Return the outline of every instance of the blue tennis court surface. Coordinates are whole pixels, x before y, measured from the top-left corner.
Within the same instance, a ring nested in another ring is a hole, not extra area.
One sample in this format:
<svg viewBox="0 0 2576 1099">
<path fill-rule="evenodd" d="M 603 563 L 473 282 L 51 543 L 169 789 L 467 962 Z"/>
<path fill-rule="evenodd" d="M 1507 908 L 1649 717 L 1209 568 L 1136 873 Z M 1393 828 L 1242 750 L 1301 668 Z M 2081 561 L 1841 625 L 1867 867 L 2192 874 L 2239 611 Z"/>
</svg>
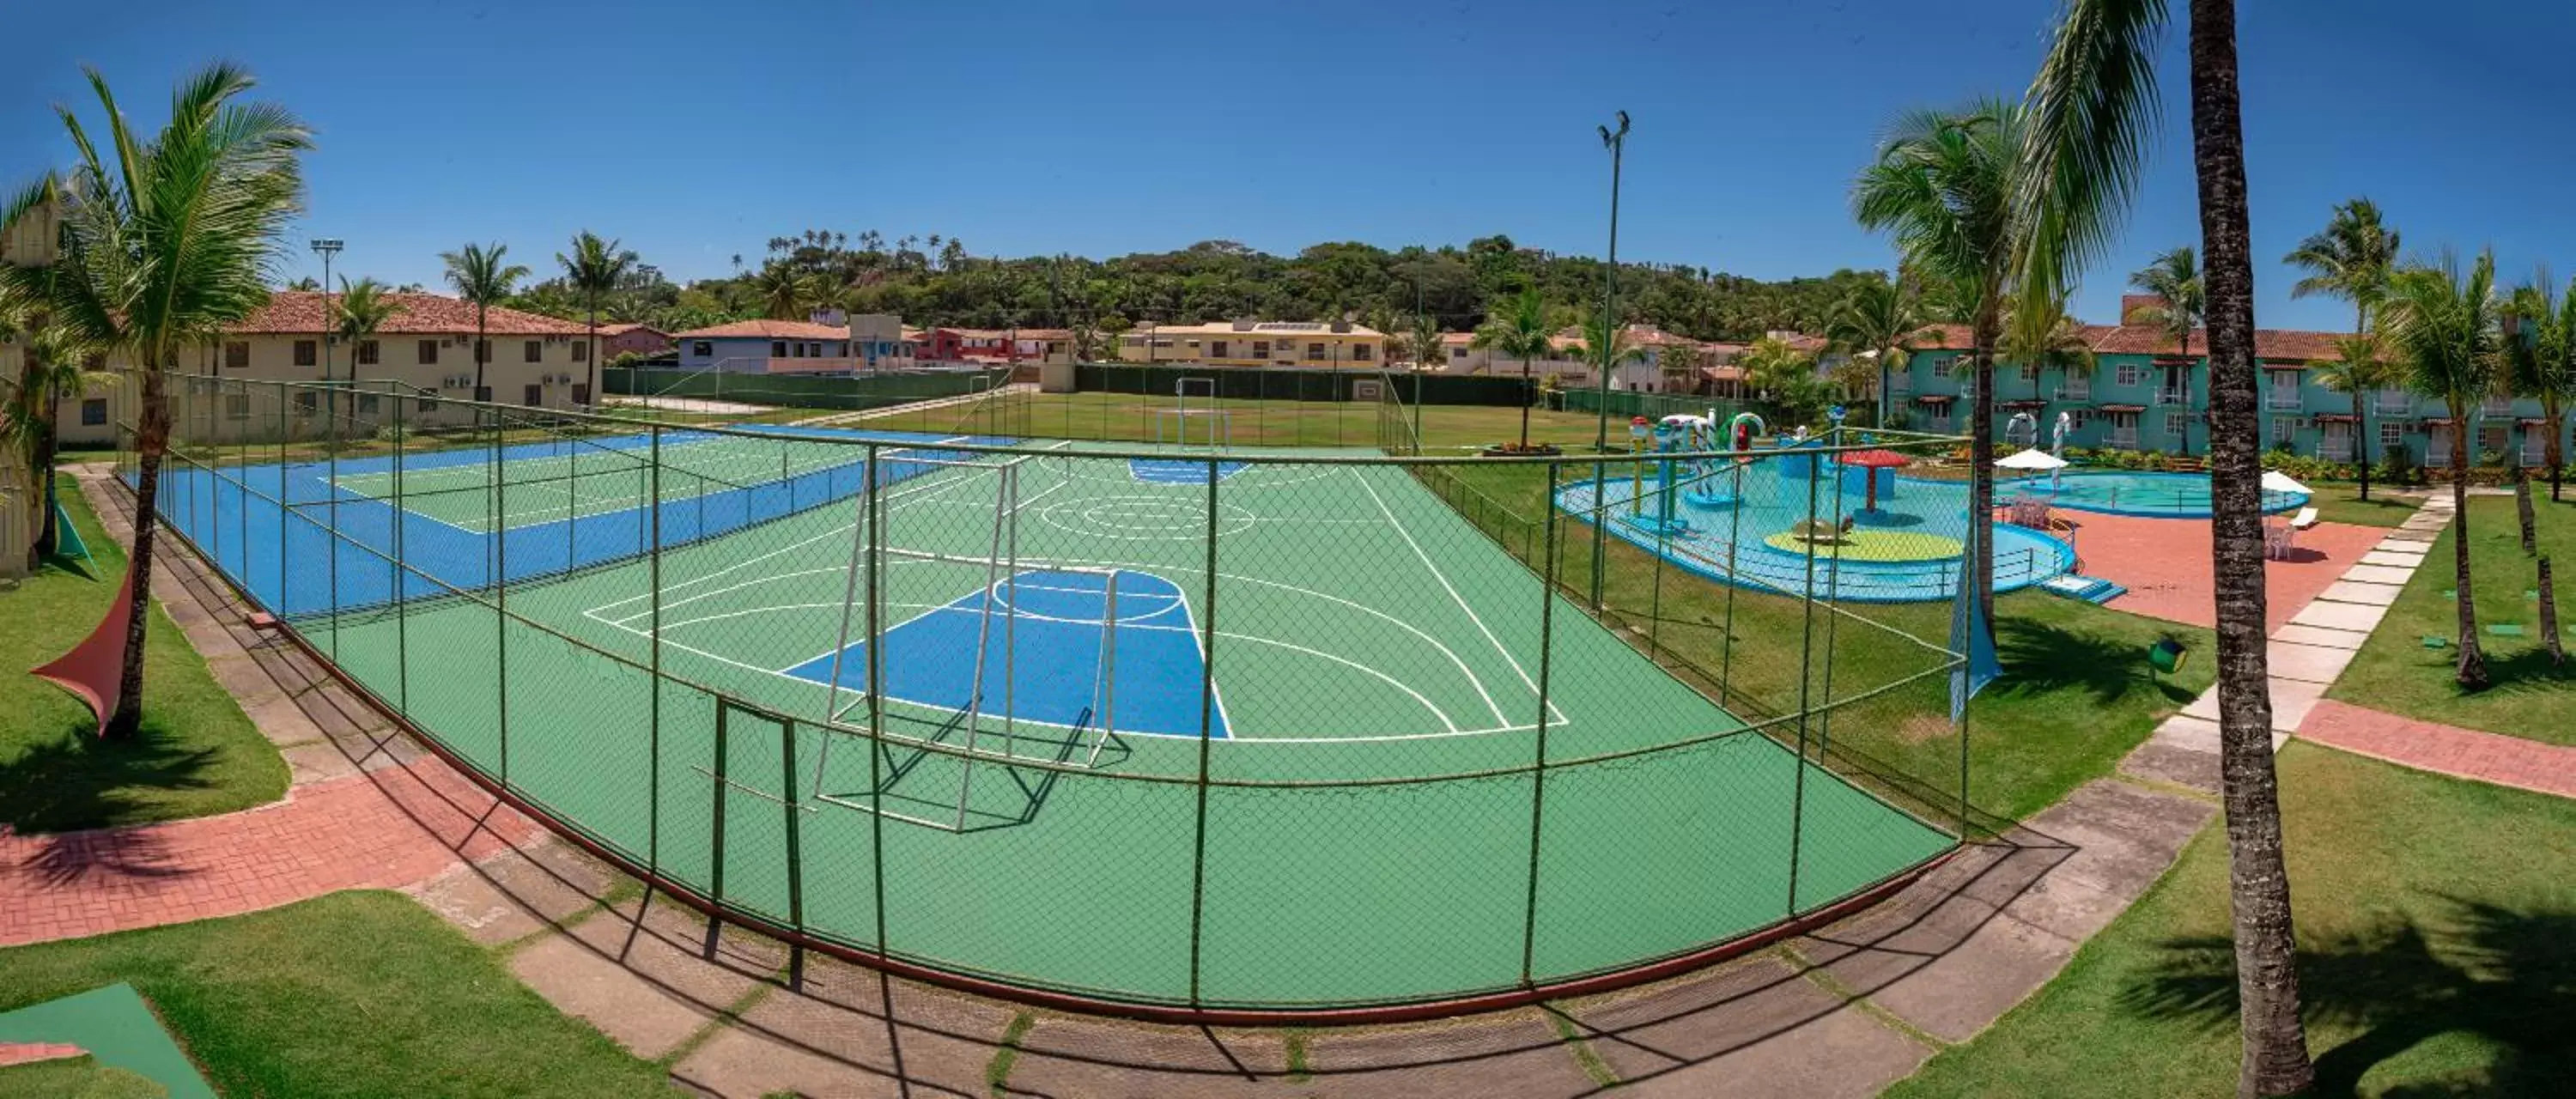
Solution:
<svg viewBox="0 0 2576 1099">
<path fill-rule="evenodd" d="M 1156 575 L 1129 570 L 1115 572 L 1115 631 L 1107 630 L 1111 572 L 1024 570 L 887 629 L 884 693 L 888 700 L 961 713 L 974 706 L 979 683 L 984 710 L 1039 724 L 1140 734 L 1197 737 L 1201 731 L 1203 657 L 1187 603 L 1179 587 Z M 838 653 L 838 685 L 859 693 L 867 690 L 867 644 L 859 641 Z M 828 651 L 784 672 L 814 683 L 835 683 L 835 654 Z M 1228 737 L 1222 705 L 1212 705 L 1204 724 L 1213 738 Z M 978 635 L 982 636 L 981 678 L 977 670 Z"/>
<path fill-rule="evenodd" d="M 1131 476 L 1138 481 L 1151 484 L 1186 484 L 1203 485 L 1207 483 L 1209 464 L 1203 460 L 1177 459 L 1131 459 L 1129 463 Z M 1219 481 L 1229 479 L 1247 466 L 1242 462 L 1217 462 L 1216 467 Z"/>
</svg>

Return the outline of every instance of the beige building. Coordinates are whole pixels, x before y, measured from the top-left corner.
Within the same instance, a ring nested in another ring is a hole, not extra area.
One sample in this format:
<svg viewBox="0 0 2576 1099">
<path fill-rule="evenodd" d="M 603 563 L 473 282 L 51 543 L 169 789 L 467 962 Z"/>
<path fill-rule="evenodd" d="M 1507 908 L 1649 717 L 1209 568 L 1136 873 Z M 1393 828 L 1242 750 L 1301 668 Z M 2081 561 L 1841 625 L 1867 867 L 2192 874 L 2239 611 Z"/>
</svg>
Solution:
<svg viewBox="0 0 2576 1099">
<path fill-rule="evenodd" d="M 374 335 L 354 342 L 324 337 L 325 295 L 314 291 L 277 291 L 264 309 L 232 327 L 220 342 L 181 354 L 168 385 L 178 437 L 229 440 L 321 433 L 329 427 L 322 416 L 327 396 L 316 389 L 286 393 L 225 387 L 220 380 L 320 382 L 357 380 L 351 414 L 372 431 L 395 412 L 378 394 L 391 391 L 411 395 L 401 411 L 414 427 L 453 426 L 470 422 L 472 414 L 442 402 L 473 400 L 476 394 L 475 309 L 459 299 L 427 293 L 388 293 L 393 312 Z M 588 347 L 581 324 L 495 307 L 484 317 L 488 352 L 482 375 L 488 401 L 522 406 L 569 410 L 590 404 Z M 131 411 L 111 407 L 122 398 L 111 387 L 98 387 L 59 409 L 61 434 L 67 444 L 113 443 L 115 420 L 132 418 Z M 0 346 L 0 376 L 17 376 L 20 348 Z M 100 361 L 99 369 L 119 369 L 123 363 Z"/>
<path fill-rule="evenodd" d="M 1238 321 L 1227 323 L 1180 325 L 1140 325 L 1124 333 L 1115 344 L 1121 362 L 1164 362 L 1214 366 L 1377 369 L 1385 364 L 1386 336 L 1377 330 L 1347 323 Z"/>
</svg>

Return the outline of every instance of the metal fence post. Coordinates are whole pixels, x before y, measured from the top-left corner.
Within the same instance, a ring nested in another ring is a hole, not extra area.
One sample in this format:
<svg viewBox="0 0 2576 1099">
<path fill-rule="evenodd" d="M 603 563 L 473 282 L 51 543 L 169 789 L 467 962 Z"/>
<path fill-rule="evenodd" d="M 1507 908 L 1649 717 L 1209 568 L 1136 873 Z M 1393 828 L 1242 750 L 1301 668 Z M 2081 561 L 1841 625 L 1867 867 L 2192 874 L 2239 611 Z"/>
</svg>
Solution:
<svg viewBox="0 0 2576 1099">
<path fill-rule="evenodd" d="M 509 786 L 509 662 L 507 646 L 508 595 L 506 547 L 510 514 L 507 508 L 507 474 L 503 464 L 502 419 L 497 408 L 485 408 L 493 424 L 491 474 L 495 488 L 494 501 L 495 511 L 489 533 L 494 549 L 494 570 L 492 581 L 496 604 L 497 729 L 500 782 L 506 790 Z"/>
<path fill-rule="evenodd" d="M 659 876 L 658 844 L 661 785 L 661 756 L 660 741 L 663 686 L 661 625 L 663 592 L 661 578 L 662 537 L 661 462 L 662 428 L 658 423 L 649 429 L 648 487 L 649 525 L 647 548 L 650 627 L 648 654 L 651 693 L 648 714 L 648 816 L 647 867 L 655 877 Z"/>
<path fill-rule="evenodd" d="M 1807 545 L 1802 588 L 1802 625 L 1797 720 L 1797 751 L 1793 775 L 1793 790 L 1786 913 L 1796 913 L 1801 859 L 1804 779 L 1807 767 L 1807 727 L 1809 719 L 1812 647 L 1816 545 Z M 1818 457 L 1810 453 L 1808 473 L 1807 529 L 1812 531 L 1816 518 L 1817 480 L 1821 467 Z"/>
<path fill-rule="evenodd" d="M 340 591 L 337 581 L 337 566 L 340 555 L 339 502 L 340 491 L 337 482 L 337 462 L 340 445 L 340 423 L 335 410 L 328 418 L 328 437 L 326 441 L 326 498 L 325 505 L 329 526 L 324 542 L 326 551 L 326 583 L 328 587 L 330 634 L 330 657 L 334 665 L 338 663 L 338 635 L 341 629 L 340 610 Z"/>
<path fill-rule="evenodd" d="M 804 928 L 802 913 L 802 858 L 800 820 L 803 810 L 797 797 L 795 719 L 783 718 L 780 722 L 782 769 L 782 787 L 788 858 L 788 914 L 790 926 L 801 932 Z"/>
<path fill-rule="evenodd" d="M 1538 678 L 1538 707 L 1536 721 L 1528 869 L 1526 884 L 1521 980 L 1524 986 L 1534 984 L 1535 941 L 1544 807 L 1545 772 L 1548 753 L 1549 693 L 1552 659 L 1553 608 L 1557 598 L 1558 573 L 1562 547 L 1553 505 L 1561 475 L 1561 465 L 1551 461 L 1547 467 L 1547 497 L 1549 504 L 1542 598 L 1540 668 Z"/>
<path fill-rule="evenodd" d="M 729 705 L 719 695 L 715 700 L 711 831 L 711 899 L 720 910 L 726 904 L 725 883 L 726 854 L 725 844 L 728 828 L 727 794 L 730 787 L 729 768 Z"/>
<path fill-rule="evenodd" d="M 883 497 L 879 489 L 880 446 L 872 442 L 866 446 L 866 478 L 862 486 L 866 519 L 865 545 L 866 631 L 867 637 L 865 681 L 868 709 L 868 745 L 871 800 L 871 868 L 875 921 L 875 943 L 881 960 L 889 951 L 886 915 L 882 801 L 883 711 L 878 686 L 882 669 L 880 597 Z"/>
<path fill-rule="evenodd" d="M 1205 593 L 1201 624 L 1203 658 L 1200 741 L 1197 764 L 1191 923 L 1189 951 L 1189 1003 L 1196 1007 L 1201 1001 L 1206 834 L 1214 706 L 1213 674 L 1216 633 L 1217 551 L 1218 543 L 1220 460 L 1213 456 L 1206 461 Z"/>
<path fill-rule="evenodd" d="M 408 510 L 404 474 L 404 455 L 407 439 L 402 403 L 405 398 L 389 385 L 387 396 L 391 401 L 394 427 L 392 544 L 387 555 L 391 563 L 392 589 L 388 596 L 394 601 L 397 643 L 397 708 L 407 717 L 410 712 L 408 706 L 408 670 L 407 647 L 408 601 L 404 594 L 407 586 L 406 518 Z"/>
</svg>

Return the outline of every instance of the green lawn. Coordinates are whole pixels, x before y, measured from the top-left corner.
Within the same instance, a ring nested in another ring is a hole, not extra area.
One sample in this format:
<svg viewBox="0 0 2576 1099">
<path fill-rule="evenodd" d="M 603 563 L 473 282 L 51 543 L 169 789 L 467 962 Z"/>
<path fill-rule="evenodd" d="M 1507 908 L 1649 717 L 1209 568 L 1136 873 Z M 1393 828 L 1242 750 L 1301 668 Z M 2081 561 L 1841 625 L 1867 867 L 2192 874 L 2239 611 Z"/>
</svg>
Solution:
<svg viewBox="0 0 2576 1099">
<path fill-rule="evenodd" d="M 156 605 L 148 639 L 143 727 L 131 741 L 101 741 L 88 709 L 61 688 L 23 673 L 66 652 L 106 614 L 126 563 L 122 550 L 102 532 L 71 478 L 63 477 L 58 491 L 96 560 L 83 564 L 49 563 L 12 592 L 0 592 L 0 672 L 0 821 L 27 832 L 53 832 L 223 813 L 273 801 L 285 793 L 290 773 L 280 756 L 218 683 L 178 628 Z"/>
<path fill-rule="evenodd" d="M 2453 531 L 2443 533 L 2388 615 L 2328 697 L 2431 721 L 2562 744 L 2576 744 L 2576 724 L 2566 716 L 2576 701 L 2576 662 L 2554 669 L 2541 646 L 2538 626 L 2534 562 L 2521 552 L 2514 500 L 2511 497 L 2471 497 L 2469 515 L 2473 591 L 2480 630 L 2500 624 L 2519 624 L 2523 637 L 2480 635 L 2492 686 L 2474 693 L 2461 690 L 2453 680 L 2457 650 L 2424 648 L 2423 636 L 2457 639 L 2455 584 Z M 2536 495 L 2541 551 L 2552 557 L 2561 604 L 2563 644 L 2576 649 L 2576 582 L 2576 502 L 2550 504 L 2544 491 Z"/>
<path fill-rule="evenodd" d="M 2402 496 L 2391 492 L 2387 486 L 2374 484 L 2369 501 L 2360 500 L 2357 483 L 2329 483 L 2314 486 L 2317 490 L 2310 503 L 2319 510 L 2321 521 L 2381 527 L 2396 527 L 2415 512 L 2422 502 L 2422 496 Z"/>
<path fill-rule="evenodd" d="M 1976 697 L 1969 709 L 1970 800 L 1979 810 L 2016 818 L 2051 804 L 2087 780 L 2101 775 L 2214 681 L 2211 661 L 2190 661 L 2178 677 L 2150 678 L 2144 658 L 2148 646 L 2166 636 L 2203 653 L 2214 648 L 2213 633 L 2027 590 L 1998 597 L 1996 646 L 2007 674 Z M 1730 588 L 1675 568 L 1658 570 L 1653 555 L 1614 537 L 1606 542 L 1604 602 L 1675 662 L 1701 671 L 1703 687 L 1722 677 L 1726 704 L 1746 717 L 1796 712 L 1802 677 L 1798 651 L 1807 618 L 1801 600 L 1744 590 L 1732 592 L 1733 648 L 1716 624 L 1728 621 Z M 1951 611 L 1947 602 L 1855 605 L 1831 636 L 1835 678 L 1829 696 L 1841 700 L 1885 686 L 1887 692 L 1852 704 L 1834 717 L 1827 734 L 1874 764 L 1946 792 L 1957 786 L 1958 742 L 1948 731 L 1946 675 L 1915 679 L 1941 659 L 1907 637 L 1945 644 Z M 1536 467 L 1495 465 L 1460 468 L 1458 478 L 1480 494 L 1449 493 L 1454 505 L 1533 565 L 1542 563 L 1544 542 L 1531 536 L 1545 509 L 1544 471 Z M 1592 547 L 1587 525 L 1566 526 L 1559 574 L 1587 597 Z M 1826 686 L 1820 678 L 1807 682 L 1811 699 Z M 1822 655 L 1806 666 L 1821 675 Z"/>
<path fill-rule="evenodd" d="M 392 892 L 357 890 L 250 915 L 0 950 L 0 1011 L 120 981 L 130 982 L 146 997 L 219 1091 L 235 1096 L 626 1096 L 667 1092 L 664 1070 L 629 1055 L 589 1025 L 561 1014 L 512 976 L 497 953 L 476 946 L 412 900 Z M 54 1094 L 46 1077 L 0 1069 L 0 1096 Z"/>
<path fill-rule="evenodd" d="M 2319 1095 L 2562 1095 L 2576 1072 L 2576 1043 L 2568 1040 L 2576 967 L 2576 802 L 2425 775 L 2295 742 L 2278 757 L 2311 1049 L 2320 1067 Z M 2084 946 L 2060 976 L 1974 1041 L 1942 1052 L 1890 1096 L 2206 1096 L 2231 1092 L 2237 1063 L 2224 830 L 2211 826 L 2190 844 L 2174 870 L 2134 907 Z"/>
</svg>

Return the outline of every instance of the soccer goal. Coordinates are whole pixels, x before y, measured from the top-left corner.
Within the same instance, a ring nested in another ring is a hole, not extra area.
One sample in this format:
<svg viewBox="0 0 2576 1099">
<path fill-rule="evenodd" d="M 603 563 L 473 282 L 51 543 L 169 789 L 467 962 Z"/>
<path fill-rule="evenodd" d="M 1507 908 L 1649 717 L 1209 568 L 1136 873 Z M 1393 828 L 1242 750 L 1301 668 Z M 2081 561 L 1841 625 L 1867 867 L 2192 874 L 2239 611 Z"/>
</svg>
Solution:
<svg viewBox="0 0 2576 1099">
<path fill-rule="evenodd" d="M 958 553 L 879 545 L 882 562 L 910 576 L 938 576 L 948 601 L 878 624 L 877 653 L 868 649 L 866 595 L 859 587 L 866 536 L 856 539 L 836 644 L 828 660 L 823 744 L 812 769 L 812 800 L 955 832 L 1027 819 L 1052 783 L 1052 771 L 1023 764 L 1096 767 L 1114 740 L 1116 624 L 1122 611 L 1117 569 L 1021 559 L 1016 529 L 1029 455 L 1001 461 L 956 463 L 992 478 L 993 519 L 980 553 Z M 841 740 L 864 740 L 873 702 L 879 757 L 834 770 L 834 748 Z"/>
<path fill-rule="evenodd" d="M 1159 447 L 1215 452 L 1231 449 L 1231 411 L 1219 406 L 1214 377 L 1183 377 L 1175 381 L 1175 402 L 1156 410 L 1154 443 Z"/>
</svg>

